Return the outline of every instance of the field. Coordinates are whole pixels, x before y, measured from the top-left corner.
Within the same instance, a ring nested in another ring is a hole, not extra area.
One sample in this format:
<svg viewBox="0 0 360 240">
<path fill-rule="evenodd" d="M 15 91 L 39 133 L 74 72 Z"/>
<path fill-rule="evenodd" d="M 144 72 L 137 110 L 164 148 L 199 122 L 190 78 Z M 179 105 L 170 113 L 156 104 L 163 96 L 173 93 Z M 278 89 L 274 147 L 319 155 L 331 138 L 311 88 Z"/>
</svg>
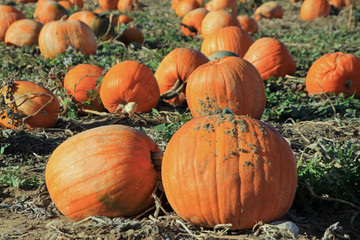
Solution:
<svg viewBox="0 0 360 240">
<path fill-rule="evenodd" d="M 276 128 L 290 144 L 296 158 L 298 170 L 298 187 L 294 203 L 287 215 L 281 220 L 294 222 L 300 229 L 300 233 L 296 236 L 290 232 L 272 225 L 260 223 L 251 230 L 241 231 L 231 231 L 225 228 L 215 229 L 205 229 L 187 222 L 176 215 L 167 202 L 163 191 L 159 190 L 155 206 L 147 212 L 133 218 L 114 218 L 96 217 L 77 223 L 70 221 L 57 210 L 46 189 L 44 172 L 47 161 L 52 153 L 63 141 L 76 134 L 95 127 L 112 124 L 122 124 L 137 128 L 146 133 L 164 150 L 171 137 L 181 126 L 193 117 L 185 104 L 175 107 L 161 100 L 151 112 L 131 115 L 125 114 L 79 115 L 73 103 L 62 87 L 62 80 L 69 69 L 81 63 L 97 64 L 107 69 L 124 60 L 133 60 L 143 63 L 155 72 L 162 59 L 172 50 L 179 47 L 188 47 L 200 50 L 202 40 L 200 36 L 193 38 L 182 35 L 180 26 L 181 20 L 170 7 L 170 0 L 141 0 L 141 9 L 126 13 L 143 32 L 145 39 L 143 46 L 135 45 L 126 46 L 118 41 L 98 40 L 97 53 L 88 57 L 71 49 L 52 60 L 43 58 L 38 46 L 19 48 L 0 42 L 0 87 L 10 80 L 25 79 L 38 83 L 52 90 L 61 101 L 61 114 L 53 128 L 26 130 L 1 129 L 0 142 L 0 239 L 281 239 L 323 239 L 356 239 L 360 239 L 360 106 L 359 98 L 329 95 L 309 96 L 305 87 L 306 74 L 314 61 L 325 54 L 339 51 L 360 57 L 360 6 L 342 9 L 338 14 L 319 18 L 313 21 L 301 21 L 299 13 L 302 2 L 292 3 L 287 0 L 278 1 L 284 9 L 284 17 L 280 19 L 262 19 L 258 22 L 259 30 L 252 38 L 272 37 L 282 41 L 296 61 L 298 70 L 293 74 L 278 78 L 272 78 L 265 82 L 267 99 L 266 108 L 261 120 Z M 25 14 L 27 18 L 32 18 L 36 3 L 25 4 L 7 0 L 1 0 L 2 4 L 10 4 Z M 240 4 L 238 0 L 238 14 L 254 14 L 254 3 Z M 86 0 L 84 9 L 93 10 L 98 7 L 98 2 Z M 127 27 L 123 25 L 115 30 L 120 33 Z M 69 13 L 80 10 L 74 6 Z"/>
</svg>

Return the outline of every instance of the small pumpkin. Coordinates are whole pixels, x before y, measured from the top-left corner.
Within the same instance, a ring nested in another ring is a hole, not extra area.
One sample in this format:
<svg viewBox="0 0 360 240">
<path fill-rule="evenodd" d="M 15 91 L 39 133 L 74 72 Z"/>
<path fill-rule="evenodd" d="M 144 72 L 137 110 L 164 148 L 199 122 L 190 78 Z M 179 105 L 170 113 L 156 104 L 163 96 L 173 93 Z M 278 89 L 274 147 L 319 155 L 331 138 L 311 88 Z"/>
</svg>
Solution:
<svg viewBox="0 0 360 240">
<path fill-rule="evenodd" d="M 1 93 L 4 100 L 5 108 L 0 109 L 0 125 L 7 128 L 17 129 L 18 128 L 28 128 L 26 129 L 41 127 L 45 128 L 53 126 L 57 120 L 60 107 L 59 101 L 56 95 L 49 90 L 35 83 L 25 80 L 17 80 L 3 86 Z"/>
<path fill-rule="evenodd" d="M 84 3 L 83 0 L 69 0 L 71 4 L 77 6 L 77 7 L 82 8 L 84 7 Z"/>
<path fill-rule="evenodd" d="M 39 1 L 34 12 L 34 19 L 39 22 L 43 24 L 45 24 L 51 21 L 59 20 L 64 16 L 69 14 L 67 10 L 57 2 L 55 1 Z"/>
<path fill-rule="evenodd" d="M 258 21 L 262 18 L 282 18 L 284 14 L 284 11 L 281 5 L 278 3 L 274 1 L 270 1 L 263 4 L 256 9 L 254 13 L 254 18 L 257 22 Z"/>
<path fill-rule="evenodd" d="M 210 60 L 204 55 L 199 51 L 189 48 L 176 48 L 169 53 L 161 62 L 158 67 L 155 73 L 155 77 L 159 85 L 161 97 L 166 101 L 174 105 L 179 105 L 185 101 L 185 89 L 187 80 L 191 73 L 198 67 L 203 64 L 208 62 Z"/>
<path fill-rule="evenodd" d="M 10 25 L 18 20 L 23 19 L 22 15 L 20 15 L 14 12 L 0 12 L 0 42 L 3 41 L 4 41 L 7 29 L 8 29 Z"/>
<path fill-rule="evenodd" d="M 120 38 L 122 42 L 124 42 L 126 45 L 131 43 L 133 42 L 137 43 L 141 45 L 144 43 L 145 39 L 145 38 L 141 30 L 135 26 L 134 25 L 130 25 L 129 27 L 124 30 Z"/>
<path fill-rule="evenodd" d="M 67 21 L 62 18 L 61 20 L 55 21 L 50 22 L 44 25 L 40 32 L 39 37 L 39 44 L 40 50 L 44 58 L 54 58 L 58 55 L 66 51 L 69 46 L 73 46 L 75 49 L 79 49 L 82 54 L 88 55 L 95 54 L 97 47 L 96 37 L 94 33 L 90 27 L 86 24 L 81 21 L 77 20 L 71 20 Z"/>
<path fill-rule="evenodd" d="M 182 20 L 181 26 L 182 32 L 185 36 L 189 36 L 194 37 L 201 33 L 201 23 L 204 18 L 208 12 L 209 11 L 204 8 L 197 8 L 193 10 L 186 14 Z"/>
<path fill-rule="evenodd" d="M 285 75 L 294 73 L 296 70 L 296 62 L 290 54 L 285 45 L 280 41 L 274 38 L 269 37 L 265 37 L 257 40 L 252 44 L 244 56 L 244 59 L 248 61 L 256 67 L 260 74 L 263 80 L 267 80 L 272 77 L 278 78 L 279 77 L 284 77 Z"/>
<path fill-rule="evenodd" d="M 128 126 L 120 125 L 108 125 L 87 130 L 69 138 L 57 147 L 50 157 L 45 170 L 45 182 L 51 198 L 57 207 L 65 216 L 74 221 L 78 221 L 90 216 L 125 217 L 135 216 L 153 205 L 154 201 L 152 195 L 156 190 L 159 174 L 153 166 L 161 164 L 162 152 L 155 142 L 142 132 Z"/>
<path fill-rule="evenodd" d="M 201 6 L 199 4 L 197 1 L 198 0 L 182 0 L 177 6 L 175 10 L 176 14 L 180 17 L 184 17 L 186 14 L 195 9 Z"/>
<path fill-rule="evenodd" d="M 306 21 L 313 20 L 319 17 L 324 17 L 329 15 L 331 10 L 330 3 L 326 0 L 305 0 L 302 4 L 300 10 L 300 15 L 302 20 Z"/>
<path fill-rule="evenodd" d="M 140 8 L 140 2 L 137 0 L 118 0 L 118 4 L 117 7 L 119 11 L 132 11 L 136 10 Z"/>
<path fill-rule="evenodd" d="M 36 45 L 38 44 L 38 40 L 39 34 L 43 25 L 43 24 L 40 23 L 32 19 L 21 19 L 17 21 L 10 25 L 6 32 L 4 42 L 8 45 L 15 45 L 20 47 L 25 46 L 29 46 Z"/>
<path fill-rule="evenodd" d="M 114 113 L 122 108 L 118 106 L 125 105 L 131 102 L 135 102 L 137 106 L 136 108 L 136 112 L 148 112 L 157 106 L 160 98 L 160 92 L 159 87 L 152 71 L 145 65 L 136 61 L 123 61 L 111 67 L 104 77 L 101 85 L 100 94 L 101 99 L 105 107 L 109 112 Z"/>
<path fill-rule="evenodd" d="M 360 58 L 350 54 L 339 52 L 332 53 L 326 54 L 317 59 L 312 65 L 309 70 L 306 77 L 305 84 L 307 90 L 311 95 L 315 94 L 328 93 L 333 93 L 337 95 L 342 93 L 346 96 L 350 96 L 355 94 L 355 98 L 360 98 L 360 76 L 359 72 L 360 66 Z"/>
<path fill-rule="evenodd" d="M 260 119 L 265 108 L 266 98 L 264 83 L 259 73 L 254 66 L 242 58 L 230 56 L 211 61 L 198 67 L 189 77 L 187 82 L 186 91 L 187 103 L 192 115 L 196 117 L 221 113 L 224 109 L 229 108 L 234 114 L 241 115 L 248 115 L 257 119 Z"/>
<path fill-rule="evenodd" d="M 223 9 L 228 11 L 234 15 L 237 15 L 237 8 L 235 0 L 210 0 L 205 6 L 206 9 L 210 11 L 216 10 Z"/>
<path fill-rule="evenodd" d="M 279 219 L 285 215 L 290 208 L 294 199 L 297 186 L 297 171 L 295 158 L 291 148 L 287 142 L 276 129 L 265 123 L 246 116 L 237 116 L 227 114 L 197 117 L 184 124 L 172 137 L 167 145 L 162 162 L 162 182 L 166 196 L 171 206 L 178 215 L 189 222 L 205 227 L 213 228 L 220 224 L 231 224 L 230 229 L 235 230 L 251 229 L 258 222 L 268 223 Z"/>
<path fill-rule="evenodd" d="M 207 36 L 203 41 L 201 47 L 201 51 L 204 55 L 209 56 L 214 53 L 218 51 L 229 51 L 234 53 L 242 57 L 243 57 L 248 50 L 250 46 L 254 43 L 254 39 L 244 30 L 236 26 L 229 26 L 217 30 Z"/>
<path fill-rule="evenodd" d="M 238 21 L 240 22 L 241 28 L 249 33 L 254 34 L 258 31 L 259 28 L 257 23 L 254 19 L 247 15 L 241 15 L 237 16 Z"/>
</svg>

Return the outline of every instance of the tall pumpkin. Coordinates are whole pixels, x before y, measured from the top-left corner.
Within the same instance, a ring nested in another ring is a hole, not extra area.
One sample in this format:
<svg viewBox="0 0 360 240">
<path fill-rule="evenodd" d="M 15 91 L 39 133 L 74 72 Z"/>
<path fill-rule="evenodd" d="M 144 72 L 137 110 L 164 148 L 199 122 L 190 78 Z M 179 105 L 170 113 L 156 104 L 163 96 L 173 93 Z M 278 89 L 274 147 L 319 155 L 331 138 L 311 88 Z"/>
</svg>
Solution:
<svg viewBox="0 0 360 240">
<path fill-rule="evenodd" d="M 330 93 L 334 93 L 337 95 L 342 93 L 347 96 L 354 94 L 356 98 L 360 98 L 360 76 L 359 72 L 360 66 L 360 58 L 353 55 L 340 52 L 326 54 L 316 60 L 312 65 L 309 70 L 307 74 L 305 83 L 307 91 L 311 94 Z"/>
<path fill-rule="evenodd" d="M 331 10 L 330 3 L 326 0 L 305 0 L 302 4 L 300 9 L 300 13 L 301 19 L 305 21 L 312 20 L 313 20 L 319 17 L 324 17 L 329 15 Z"/>
<path fill-rule="evenodd" d="M 201 52 L 207 56 L 209 56 L 215 52 L 220 51 L 229 51 L 237 54 L 242 57 L 243 57 L 248 50 L 250 46 L 255 42 L 249 33 L 236 26 L 228 26 L 230 27 L 225 27 L 217 30 L 207 36 L 203 41 L 201 48 Z"/>
<path fill-rule="evenodd" d="M 292 150 L 285 139 L 272 127 L 262 122 L 246 116 L 214 115 L 195 118 L 186 123 L 173 135 L 168 144 L 165 151 L 162 164 L 162 180 L 166 196 L 170 204 L 176 213 L 185 220 L 201 226 L 212 228 L 219 224 L 232 224 L 230 229 L 235 230 L 250 229 L 258 222 L 268 223 L 284 216 L 291 206 L 294 198 L 297 186 L 297 172 L 295 159 Z"/>
<path fill-rule="evenodd" d="M 285 45 L 280 41 L 274 38 L 269 37 L 265 37 L 257 40 L 252 44 L 244 56 L 244 59 L 248 61 L 254 65 L 259 72 L 263 80 L 267 80 L 271 77 L 279 77 L 294 73 L 296 70 L 296 63 L 295 61 L 288 51 Z"/>
<path fill-rule="evenodd" d="M 69 46 L 73 46 L 75 49 L 79 49 L 80 52 L 86 55 L 90 55 L 96 53 L 97 46 L 96 37 L 94 33 L 90 27 L 86 24 L 81 21 L 77 20 L 71 20 L 67 21 L 62 18 L 61 20 L 55 21 L 50 22 L 44 25 L 39 35 L 39 44 L 40 50 L 44 57 L 45 58 L 54 58 L 58 55 L 66 51 Z"/>
<path fill-rule="evenodd" d="M 195 117 L 220 113 L 228 107 L 234 114 L 241 115 L 248 115 L 260 119 L 265 107 L 266 100 L 265 87 L 260 75 L 254 66 L 242 58 L 229 56 L 206 63 L 200 66 L 192 73 L 188 79 L 186 90 L 187 103 L 192 114 Z"/>
<path fill-rule="evenodd" d="M 111 217 L 129 217 L 141 213 L 155 202 L 151 195 L 156 189 L 156 184 L 159 178 L 159 173 L 154 169 L 155 161 L 161 161 L 162 153 L 156 143 L 143 133 L 128 126 L 116 125 L 109 125 L 91 129 L 73 136 L 58 146 L 52 154 L 46 166 L 45 173 L 46 185 L 51 198 L 59 210 L 66 216 L 74 221 L 78 221 L 90 216 L 97 215 Z"/>
<path fill-rule="evenodd" d="M 155 73 L 155 77 L 159 85 L 160 93 L 165 100 L 174 105 L 178 105 L 185 101 L 185 88 L 187 80 L 191 73 L 199 66 L 208 62 L 208 58 L 200 52 L 196 50 L 189 48 L 177 48 L 172 51 L 162 60 Z"/>
<path fill-rule="evenodd" d="M 160 96 L 160 90 L 153 73 L 147 66 L 136 61 L 125 61 L 117 64 L 109 69 L 104 78 L 101 85 L 100 94 L 101 99 L 105 107 L 109 112 L 113 113 L 121 109 L 118 105 L 125 105 L 131 102 L 135 102 L 137 106 L 136 108 L 136 112 L 148 112 L 157 106 Z"/>
</svg>

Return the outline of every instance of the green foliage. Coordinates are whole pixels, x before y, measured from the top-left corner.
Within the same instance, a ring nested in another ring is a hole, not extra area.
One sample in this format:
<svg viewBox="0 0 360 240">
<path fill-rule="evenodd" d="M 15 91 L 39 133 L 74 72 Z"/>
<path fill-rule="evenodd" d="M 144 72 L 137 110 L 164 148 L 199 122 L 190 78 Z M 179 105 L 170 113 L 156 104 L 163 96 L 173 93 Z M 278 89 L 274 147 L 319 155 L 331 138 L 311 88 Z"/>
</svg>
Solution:
<svg viewBox="0 0 360 240">
<path fill-rule="evenodd" d="M 16 188 L 29 188 L 37 186 L 45 181 L 39 179 L 35 176 L 31 178 L 27 177 L 20 171 L 13 167 L 10 168 L 1 168 L 0 171 L 0 186 L 8 186 Z"/>
</svg>

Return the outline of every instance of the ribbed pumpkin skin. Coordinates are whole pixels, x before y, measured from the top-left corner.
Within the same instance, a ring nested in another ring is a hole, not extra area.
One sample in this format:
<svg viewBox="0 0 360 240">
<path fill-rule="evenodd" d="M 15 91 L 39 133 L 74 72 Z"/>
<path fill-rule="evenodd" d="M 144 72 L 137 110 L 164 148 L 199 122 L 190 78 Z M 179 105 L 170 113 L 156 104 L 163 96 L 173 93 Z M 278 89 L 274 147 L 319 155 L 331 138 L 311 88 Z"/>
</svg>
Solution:
<svg viewBox="0 0 360 240">
<path fill-rule="evenodd" d="M 204 115 L 209 115 L 221 113 L 227 106 L 234 114 L 241 115 L 249 115 L 259 120 L 265 108 L 266 98 L 265 87 L 260 75 L 254 66 L 241 58 L 230 56 L 206 63 L 197 68 L 189 77 L 186 89 L 186 94 L 188 106 L 193 116 L 196 117 Z"/>
<path fill-rule="evenodd" d="M 222 9 L 226 10 L 230 12 L 234 15 L 237 15 L 237 8 L 235 0 L 210 0 L 205 6 L 206 9 L 210 11 L 212 11 Z"/>
<path fill-rule="evenodd" d="M 5 37 L 5 43 L 9 45 L 24 46 L 29 46 L 36 45 L 38 44 L 38 40 L 39 34 L 43 25 L 40 23 L 32 19 L 21 19 L 11 24 L 6 32 Z"/>
<path fill-rule="evenodd" d="M 282 6 L 278 3 L 273 1 L 271 1 L 263 4 L 256 9 L 254 13 L 254 19 L 257 21 L 261 19 L 262 18 L 282 18 L 284 13 Z"/>
<path fill-rule="evenodd" d="M 305 82 L 306 87 L 307 91 L 311 94 L 317 94 L 326 92 L 329 93 L 334 93 L 337 95 L 343 92 L 345 96 L 349 96 L 355 93 L 355 98 L 360 98 L 360 76 L 359 72 L 360 66 L 360 58 L 353 55 L 340 52 L 337 52 L 324 55 L 315 61 L 310 68 L 307 74 Z"/>
<path fill-rule="evenodd" d="M 300 9 L 300 13 L 301 19 L 305 21 L 312 20 L 322 16 L 324 17 L 329 15 L 331 10 L 330 3 L 326 0 L 305 0 L 302 5 Z"/>
<path fill-rule="evenodd" d="M 16 13 L 12 12 L 8 12 L 2 13 L 0 11 L 0 41 L 4 41 L 6 32 L 10 25 L 16 21 L 25 18 L 20 15 Z"/>
<path fill-rule="evenodd" d="M 44 25 L 39 35 L 39 44 L 40 50 L 44 57 L 45 58 L 55 58 L 59 54 L 64 53 L 71 44 L 75 49 L 79 49 L 82 54 L 88 55 L 95 54 L 97 47 L 96 37 L 94 33 L 88 25 L 78 20 L 74 20 L 64 21 L 60 20 L 50 22 Z"/>
<path fill-rule="evenodd" d="M 131 102 L 135 102 L 137 105 L 136 112 L 149 112 L 152 108 L 156 107 L 160 98 L 160 92 L 158 84 L 151 70 L 144 64 L 134 61 L 125 61 L 117 64 L 109 69 L 105 76 L 101 85 L 100 94 L 101 99 L 104 105 L 109 112 L 115 112 L 119 104 L 125 104 Z"/>
<path fill-rule="evenodd" d="M 218 115 L 204 116 L 192 119 L 184 125 L 173 135 L 166 148 L 162 164 L 162 180 L 166 196 L 170 204 L 176 213 L 184 219 L 198 225 L 212 228 L 219 224 L 232 224 L 231 229 L 235 230 L 250 229 L 259 221 L 266 223 L 276 220 L 284 216 L 291 206 L 295 195 L 297 184 L 297 172 L 295 159 L 292 150 L 284 138 L 272 127 L 260 121 L 244 116 L 228 115 Z"/>
<path fill-rule="evenodd" d="M 181 80 L 182 82 L 186 82 L 191 73 L 198 67 L 203 64 L 208 63 L 209 59 L 199 51 L 189 48 L 177 48 L 172 51 L 162 60 L 157 69 L 155 73 L 155 77 L 159 85 L 161 95 L 167 92 L 173 87 L 177 80 Z M 178 105 L 185 101 L 185 90 L 180 95 L 174 98 L 166 101 L 173 104 Z"/>
<path fill-rule="evenodd" d="M 77 221 L 95 215 L 114 217 L 122 216 L 127 217 L 140 213 L 152 205 L 154 201 L 151 194 L 155 191 L 158 174 L 155 170 L 151 158 L 151 152 L 161 154 L 161 151 L 154 141 L 144 134 L 128 126 L 116 125 L 108 125 L 85 131 L 70 138 L 57 147 L 51 156 L 46 166 L 45 175 L 46 184 L 51 198 L 59 210 L 70 219 Z"/>
<path fill-rule="evenodd" d="M 295 61 L 288 51 L 285 45 L 277 39 L 269 37 L 265 37 L 257 40 L 252 44 L 244 56 L 244 59 L 248 61 L 254 65 L 259 72 L 263 80 L 266 80 L 272 77 L 278 78 L 276 77 L 284 76 L 287 74 L 293 74 L 296 70 L 296 63 Z"/>
<path fill-rule="evenodd" d="M 44 127 L 44 128 L 53 126 L 57 120 L 60 107 L 59 101 L 56 95 L 49 90 L 35 83 L 24 80 L 14 81 L 14 86 L 9 89 L 7 86 L 2 88 L 1 92 L 4 97 L 5 103 L 16 113 L 20 113 L 26 116 L 31 116 L 24 121 L 26 128 Z M 1 125 L 7 128 L 17 129 L 18 127 L 22 127 L 22 121 L 15 119 L 12 122 L 7 115 L 7 112 L 0 116 L 0 125 Z M 9 103 L 15 100 L 15 105 Z M 9 92 L 12 94 L 5 94 Z"/>
<path fill-rule="evenodd" d="M 236 17 L 227 11 L 225 10 L 214 10 L 216 11 L 211 11 L 204 17 L 202 22 L 201 25 L 201 35 L 204 40 L 208 35 L 209 35 L 219 29 L 229 26 L 236 26 L 240 28 L 242 27 Z"/>
<path fill-rule="evenodd" d="M 35 20 L 44 24 L 48 23 L 48 22 L 57 20 L 61 19 L 64 15 L 68 15 L 68 11 L 62 6 L 55 1 L 39 1 L 36 8 L 34 12 L 34 18 Z"/>
<path fill-rule="evenodd" d="M 198 34 L 201 34 L 201 22 L 208 12 L 209 11 L 204 8 L 197 8 L 187 13 L 182 20 L 182 24 L 184 24 L 181 26 L 182 32 L 185 36 L 190 36 L 194 37 Z M 193 28 L 197 31 L 192 31 L 187 27 Z"/>
<path fill-rule="evenodd" d="M 248 50 L 250 46 L 254 43 L 254 40 L 249 33 L 236 26 L 228 26 L 230 27 L 225 27 L 217 30 L 212 33 L 205 38 L 201 46 L 201 51 L 204 55 L 209 56 L 215 52 L 220 51 L 228 51 L 233 52 L 237 54 L 242 57 L 243 57 Z"/>
<path fill-rule="evenodd" d="M 13 7 L 8 5 L 0 5 L 0 13 L 5 13 L 10 12 L 15 13 L 19 15 L 23 18 L 26 18 L 24 14 Z"/>
</svg>

